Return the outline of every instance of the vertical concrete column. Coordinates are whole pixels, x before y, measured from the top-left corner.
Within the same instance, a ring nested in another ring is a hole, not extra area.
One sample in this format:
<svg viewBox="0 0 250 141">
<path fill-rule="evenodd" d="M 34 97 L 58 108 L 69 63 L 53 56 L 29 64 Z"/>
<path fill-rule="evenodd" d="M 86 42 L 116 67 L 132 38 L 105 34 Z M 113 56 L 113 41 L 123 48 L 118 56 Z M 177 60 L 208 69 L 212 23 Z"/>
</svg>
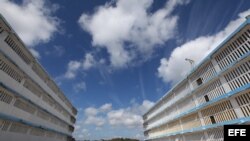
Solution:
<svg viewBox="0 0 250 141">
<path fill-rule="evenodd" d="M 19 84 L 23 86 L 27 78 L 25 77 L 24 77 L 21 82 L 21 83 Z"/>
<path fill-rule="evenodd" d="M 32 71 L 33 69 L 32 68 L 35 62 L 33 60 L 29 65 L 31 69 Z"/>
<path fill-rule="evenodd" d="M 226 93 L 230 92 L 231 90 L 231 89 L 228 84 L 224 76 L 220 75 L 219 78 Z M 211 61 L 217 73 L 218 73 L 222 70 L 219 68 L 219 66 L 215 59 L 211 58 Z"/>
<path fill-rule="evenodd" d="M 231 89 L 228 84 L 228 83 L 225 78 L 225 77 L 221 75 L 220 77 L 219 75 L 219 78 L 226 93 L 230 92 L 231 90 Z"/>
<path fill-rule="evenodd" d="M 204 135 L 206 140 L 209 140 L 209 136 L 207 132 L 208 131 L 204 131 Z"/>
<path fill-rule="evenodd" d="M 174 117 L 180 114 L 180 112 L 178 106 L 179 105 L 174 106 L 176 107 L 177 111 L 176 115 Z"/>
<path fill-rule="evenodd" d="M 238 118 L 240 118 L 244 117 L 244 115 L 241 109 L 240 108 L 240 107 L 237 102 L 235 98 L 236 97 L 232 97 L 231 99 L 230 97 L 230 101 L 236 114 Z"/>
<path fill-rule="evenodd" d="M 163 133 L 167 133 L 166 132 L 168 129 L 168 124 L 165 125 L 167 126 L 164 130 L 163 128 Z"/>
<path fill-rule="evenodd" d="M 33 116 L 37 116 L 38 110 L 38 109 L 37 107 L 33 115 Z"/>
<path fill-rule="evenodd" d="M 202 115 L 200 110 L 199 109 L 198 114 L 199 118 L 201 122 L 201 125 L 204 126 L 205 126 L 205 123 Z M 204 131 L 204 135 L 206 140 L 210 139 L 209 138 L 207 131 Z"/>
<path fill-rule="evenodd" d="M 164 109 L 164 117 L 161 119 L 164 119 L 167 115 L 167 113 Z"/>
<path fill-rule="evenodd" d="M 180 114 L 179 108 L 177 104 L 176 106 L 175 103 L 172 103 L 174 107 L 175 104 L 176 112 L 176 114 L 172 117 L 174 117 Z M 175 101 L 176 97 L 176 95 L 174 91 L 173 96 L 174 96 L 173 101 Z"/>
<path fill-rule="evenodd" d="M 198 100 L 197 102 L 197 98 L 195 94 L 192 94 L 192 97 L 195 103 L 196 107 L 199 105 Z M 190 81 L 191 80 L 188 80 L 191 91 L 193 90 L 193 87 Z"/>
<path fill-rule="evenodd" d="M 181 137 L 182 135 L 182 140 L 185 141 L 186 141 L 185 135 L 182 134 Z"/>
<path fill-rule="evenodd" d="M 217 62 L 214 58 L 211 58 L 211 62 L 217 73 L 219 73 L 221 70 Z"/>
<path fill-rule="evenodd" d="M 182 121 L 183 120 L 179 119 L 179 123 L 181 128 L 181 131 L 185 130 L 183 128 Z"/>
<path fill-rule="evenodd" d="M 176 97 L 176 93 L 174 92 L 173 91 L 173 95 L 172 98 L 173 96 L 172 101 L 175 101 Z"/>
<path fill-rule="evenodd" d="M 5 40 L 9 34 L 9 33 L 4 30 L 0 35 L 0 39 L 2 39 L 1 42 Z"/>
<path fill-rule="evenodd" d="M 29 128 L 26 134 L 28 134 L 29 135 L 32 129 L 33 128 Z"/>
<path fill-rule="evenodd" d="M 205 126 L 205 123 L 202 115 L 199 109 L 198 114 L 199 118 L 201 122 L 201 125 L 204 126 Z"/>
<path fill-rule="evenodd" d="M 194 88 L 190 79 L 188 77 L 187 80 L 188 78 L 188 82 L 191 92 L 192 90 L 193 92 Z"/>
<path fill-rule="evenodd" d="M 198 102 L 195 94 L 193 94 L 192 97 L 195 103 L 196 107 L 198 107 L 199 103 Z"/>
<path fill-rule="evenodd" d="M 11 123 L 9 125 L 5 131 L 7 131 L 7 133 L 12 125 L 12 122 L 11 121 L 7 121 Z"/>
<path fill-rule="evenodd" d="M 17 100 L 17 96 L 13 96 L 13 100 L 11 101 L 10 105 L 14 105 L 15 101 Z"/>
<path fill-rule="evenodd" d="M 3 27 L 0 27 L 0 34 L 4 31 Z"/>
</svg>

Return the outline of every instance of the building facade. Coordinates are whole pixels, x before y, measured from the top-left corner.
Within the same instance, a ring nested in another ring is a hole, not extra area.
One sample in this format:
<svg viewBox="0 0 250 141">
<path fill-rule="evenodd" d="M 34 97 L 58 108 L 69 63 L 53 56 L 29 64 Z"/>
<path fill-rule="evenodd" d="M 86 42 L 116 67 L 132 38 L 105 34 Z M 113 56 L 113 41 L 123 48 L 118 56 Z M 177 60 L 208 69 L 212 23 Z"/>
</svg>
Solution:
<svg viewBox="0 0 250 141">
<path fill-rule="evenodd" d="M 75 140 L 71 137 L 74 130 L 75 119 L 77 111 L 65 96 L 56 84 L 33 56 L 7 22 L 0 14 L 0 140 L 3 141 L 68 141 Z"/>
<path fill-rule="evenodd" d="M 185 79 L 181 81 L 165 94 L 148 112 L 143 115 L 144 122 L 143 125 L 145 130 L 144 133 L 146 140 L 163 141 L 223 141 L 223 125 L 228 124 L 250 124 L 250 19 L 248 19 L 229 36 L 211 53 L 198 65 L 189 73 Z"/>
</svg>

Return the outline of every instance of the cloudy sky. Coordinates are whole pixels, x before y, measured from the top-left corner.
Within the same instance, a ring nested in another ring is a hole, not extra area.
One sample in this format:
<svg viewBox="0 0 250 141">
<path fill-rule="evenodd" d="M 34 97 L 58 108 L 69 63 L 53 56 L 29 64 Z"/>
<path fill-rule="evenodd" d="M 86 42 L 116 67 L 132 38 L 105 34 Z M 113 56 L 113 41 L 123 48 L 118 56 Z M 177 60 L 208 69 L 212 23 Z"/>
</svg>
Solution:
<svg viewBox="0 0 250 141">
<path fill-rule="evenodd" d="M 246 0 L 135 0 L 53 0 L 0 0 L 0 11 L 32 52 L 57 83 L 78 110 L 76 129 L 73 135 L 78 139 L 94 139 L 118 137 L 143 138 L 142 121 L 141 115 L 145 112 L 176 83 L 184 77 L 190 70 L 190 65 L 184 58 L 194 59 L 197 64 L 244 21 L 246 15 L 250 14 L 250 1 Z"/>
</svg>

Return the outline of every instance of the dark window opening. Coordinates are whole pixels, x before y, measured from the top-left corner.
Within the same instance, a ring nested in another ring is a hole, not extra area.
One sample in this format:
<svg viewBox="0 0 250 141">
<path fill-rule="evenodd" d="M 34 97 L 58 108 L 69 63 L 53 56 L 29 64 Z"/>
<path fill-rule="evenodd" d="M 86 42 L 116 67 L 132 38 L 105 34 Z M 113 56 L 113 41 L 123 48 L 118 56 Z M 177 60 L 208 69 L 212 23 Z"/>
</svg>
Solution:
<svg viewBox="0 0 250 141">
<path fill-rule="evenodd" d="M 207 103 L 209 100 L 209 98 L 206 94 L 204 97 Z"/>
<path fill-rule="evenodd" d="M 202 84 L 203 82 L 202 83 L 202 78 L 200 78 L 196 80 L 198 86 Z"/>
<path fill-rule="evenodd" d="M 214 124 L 216 123 L 214 116 L 210 116 L 210 119 L 213 125 Z"/>
</svg>

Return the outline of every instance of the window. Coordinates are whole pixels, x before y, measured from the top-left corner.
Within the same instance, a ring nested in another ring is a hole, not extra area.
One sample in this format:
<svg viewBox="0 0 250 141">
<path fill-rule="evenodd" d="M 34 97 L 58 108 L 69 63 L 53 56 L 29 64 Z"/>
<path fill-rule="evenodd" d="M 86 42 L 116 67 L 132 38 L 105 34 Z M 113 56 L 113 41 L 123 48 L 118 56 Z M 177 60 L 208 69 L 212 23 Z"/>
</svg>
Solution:
<svg viewBox="0 0 250 141">
<path fill-rule="evenodd" d="M 6 60 L 7 59 L 3 57 L 1 53 L 0 56 L 0 70 L 1 70 L 7 74 L 8 75 L 15 80 L 20 83 L 22 80 L 24 76 L 23 76 L 21 71 L 16 67 L 15 66 L 15 65 L 10 62 Z"/>
<path fill-rule="evenodd" d="M 24 61 L 28 64 L 32 63 L 31 62 L 31 61 L 30 57 L 27 56 L 25 52 L 16 41 L 14 41 L 9 35 L 5 40 L 6 43 L 10 46 L 12 50 L 16 52 L 16 54 L 20 56 L 23 60 Z"/>
<path fill-rule="evenodd" d="M 198 78 L 196 81 L 196 82 L 198 86 L 202 84 L 203 82 L 202 83 L 202 78 Z"/>
<path fill-rule="evenodd" d="M 19 123 L 12 123 L 11 127 L 10 128 L 10 132 L 23 133 L 24 134 L 28 132 L 29 127 L 23 124 Z"/>
<path fill-rule="evenodd" d="M 36 108 L 30 104 L 21 100 L 17 99 L 15 103 L 14 102 L 14 106 L 27 112 L 31 114 L 35 114 L 34 113 L 36 110 Z"/>
<path fill-rule="evenodd" d="M 210 119 L 213 125 L 214 124 L 216 123 L 214 116 L 210 116 Z"/>
<path fill-rule="evenodd" d="M 1 87 L 0 90 L 0 101 L 2 101 L 6 103 L 10 104 L 13 98 L 7 91 L 4 91 Z"/>
<path fill-rule="evenodd" d="M 4 30 L 3 27 L 0 27 L 0 32 L 1 34 Z"/>
<path fill-rule="evenodd" d="M 207 103 L 209 100 L 209 98 L 206 94 L 204 97 Z"/>
<path fill-rule="evenodd" d="M 44 130 L 36 128 L 32 128 L 30 132 L 31 135 L 38 136 L 44 136 L 45 134 Z"/>
</svg>

